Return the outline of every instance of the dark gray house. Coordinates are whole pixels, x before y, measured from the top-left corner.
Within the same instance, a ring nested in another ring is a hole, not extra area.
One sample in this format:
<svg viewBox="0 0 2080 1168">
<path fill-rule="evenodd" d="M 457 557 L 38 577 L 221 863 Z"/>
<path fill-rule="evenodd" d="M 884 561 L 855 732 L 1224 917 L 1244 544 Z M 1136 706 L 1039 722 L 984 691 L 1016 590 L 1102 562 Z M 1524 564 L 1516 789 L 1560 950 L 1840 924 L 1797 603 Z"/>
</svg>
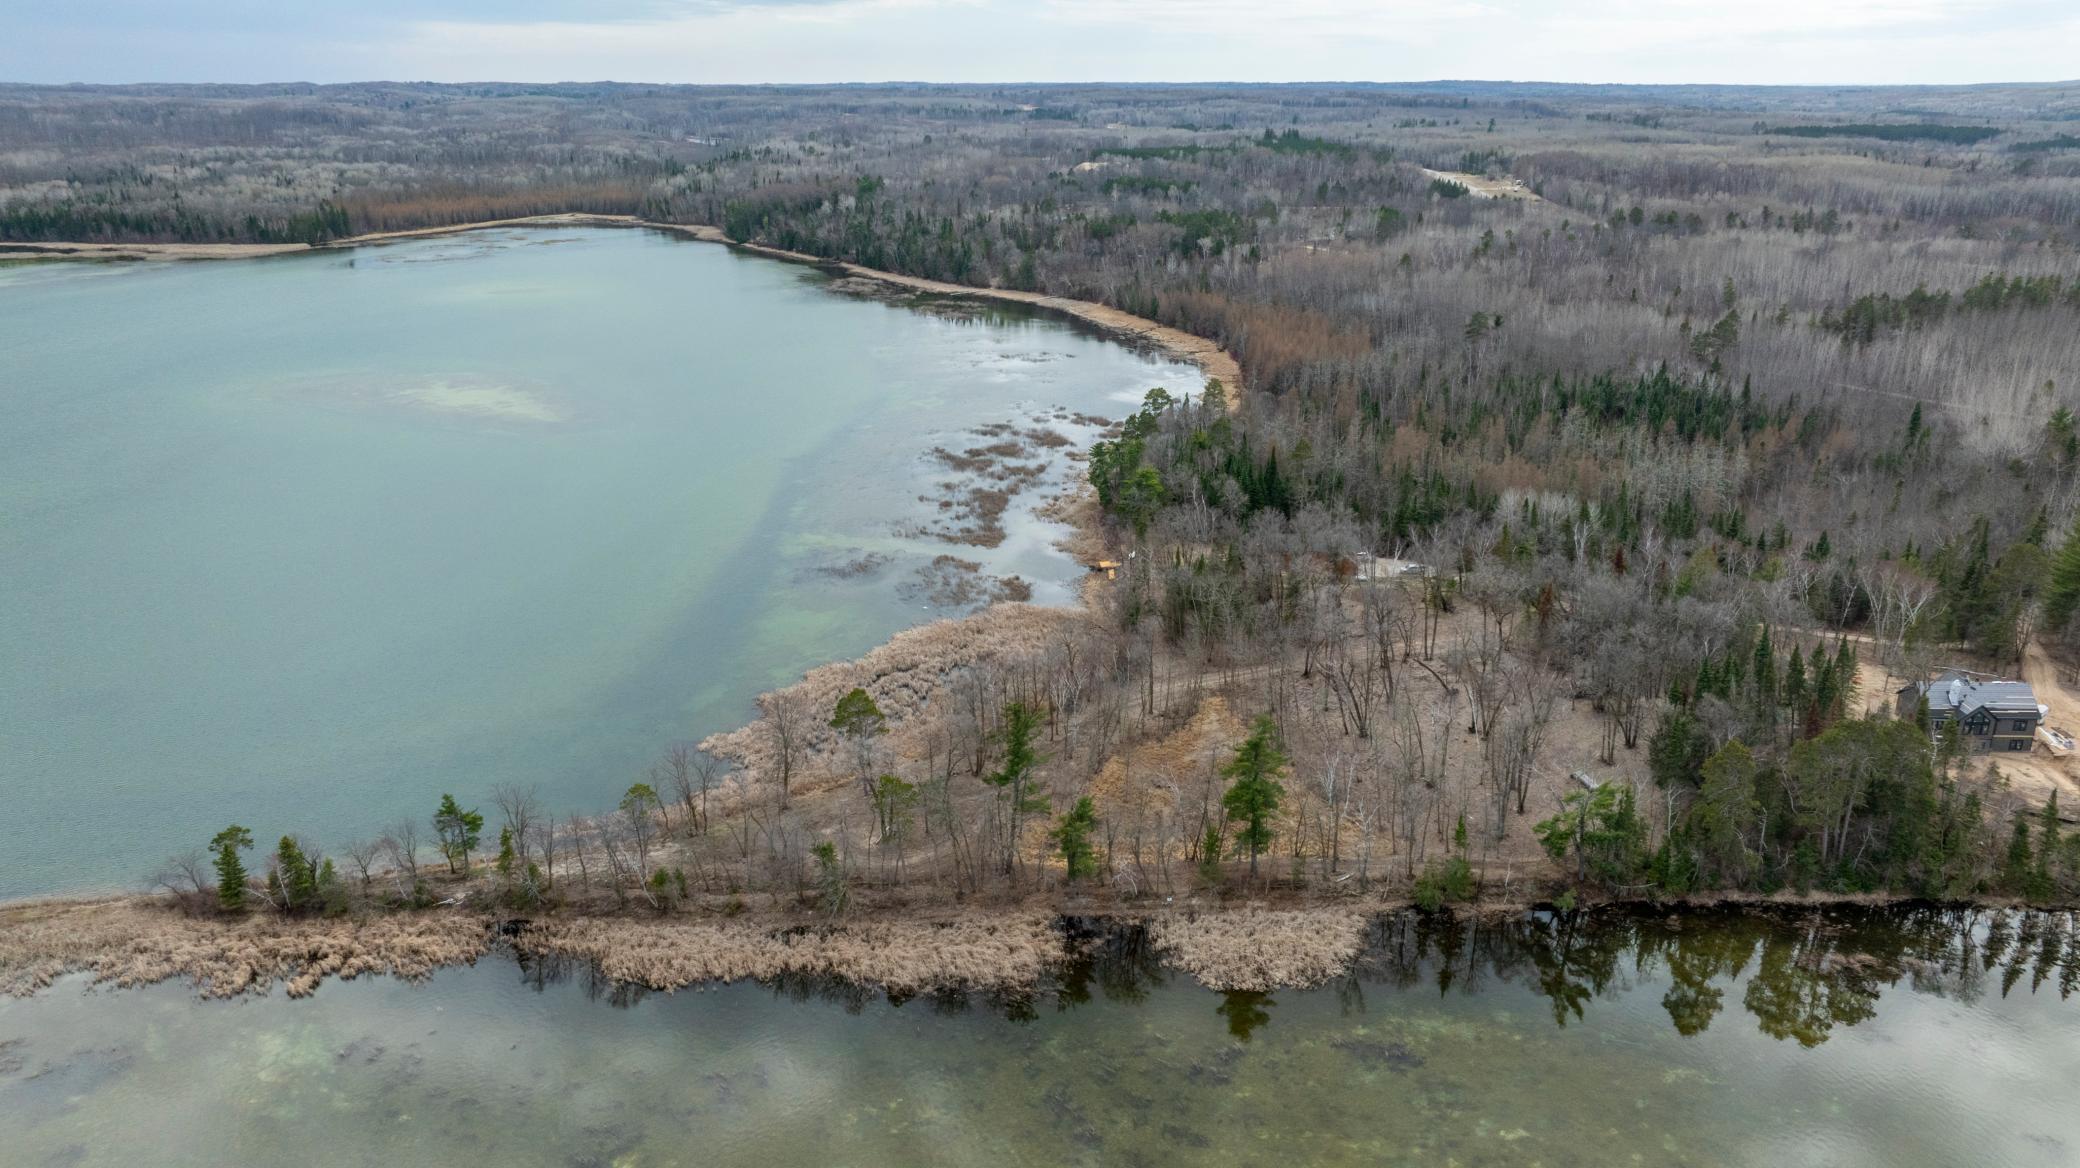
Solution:
<svg viewBox="0 0 2080 1168">
<path fill-rule="evenodd" d="M 1939 728 L 1948 722 L 1957 721 L 1965 747 L 1976 752 L 2025 752 L 2031 750 L 2037 728 L 2042 724 L 2045 708 L 2038 703 L 2031 687 L 2025 682 L 1996 679 L 1954 668 L 1929 681 L 1912 683 L 1897 690 L 1897 716 L 1912 720 L 1925 696 L 1931 728 Z"/>
</svg>

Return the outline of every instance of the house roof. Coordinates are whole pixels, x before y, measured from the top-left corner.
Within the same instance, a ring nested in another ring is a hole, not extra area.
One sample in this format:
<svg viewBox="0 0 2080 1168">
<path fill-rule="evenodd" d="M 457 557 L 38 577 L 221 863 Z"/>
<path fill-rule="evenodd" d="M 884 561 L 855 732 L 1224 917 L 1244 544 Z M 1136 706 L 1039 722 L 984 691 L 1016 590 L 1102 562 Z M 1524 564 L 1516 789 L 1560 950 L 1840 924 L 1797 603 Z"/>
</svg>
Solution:
<svg viewBox="0 0 2080 1168">
<path fill-rule="evenodd" d="M 1953 712 L 1962 717 L 1982 708 L 1996 713 L 2036 715 L 2040 708 L 2031 686 L 2027 682 L 1979 678 L 1952 670 L 1930 681 L 1914 683 L 1901 691 L 1917 691 L 1917 696 L 1925 695 L 1931 712 Z"/>
</svg>

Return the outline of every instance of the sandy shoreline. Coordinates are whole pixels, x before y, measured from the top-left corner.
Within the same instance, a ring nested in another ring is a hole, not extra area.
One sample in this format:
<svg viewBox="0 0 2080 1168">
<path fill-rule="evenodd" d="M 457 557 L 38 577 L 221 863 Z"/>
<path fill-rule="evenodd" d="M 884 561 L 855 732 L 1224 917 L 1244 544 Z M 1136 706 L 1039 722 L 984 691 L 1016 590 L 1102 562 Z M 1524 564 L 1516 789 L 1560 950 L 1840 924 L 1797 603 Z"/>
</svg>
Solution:
<svg viewBox="0 0 2080 1168">
<path fill-rule="evenodd" d="M 321 244 L 51 243 L 0 243 L 0 259 L 31 258 L 109 261 L 154 261 L 252 258 L 338 249 L 496 228 L 576 226 L 652 228 L 731 247 L 772 259 L 812 265 L 837 274 L 870 280 L 925 294 L 1015 303 L 1076 319 L 1107 334 L 1150 346 L 1169 356 L 1194 365 L 1232 390 L 1245 384 L 1237 359 L 1210 340 L 1095 302 L 1014 290 L 962 285 L 903 275 L 772 247 L 732 240 L 717 226 L 654 221 L 635 216 L 586 213 L 563 213 L 362 234 Z M 1230 392 L 1231 408 L 1239 403 L 1239 394 Z"/>
</svg>

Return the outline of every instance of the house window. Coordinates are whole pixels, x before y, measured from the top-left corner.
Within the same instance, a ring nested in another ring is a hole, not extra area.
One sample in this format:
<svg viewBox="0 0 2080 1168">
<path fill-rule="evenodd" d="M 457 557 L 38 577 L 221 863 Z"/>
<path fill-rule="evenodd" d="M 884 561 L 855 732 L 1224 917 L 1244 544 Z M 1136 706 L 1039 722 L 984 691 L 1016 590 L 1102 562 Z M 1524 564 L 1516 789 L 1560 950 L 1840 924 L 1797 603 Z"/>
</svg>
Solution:
<svg viewBox="0 0 2080 1168">
<path fill-rule="evenodd" d="M 2014 739 L 2007 744 L 2010 751 L 2024 751 L 2029 749 L 2030 744 L 2028 740 L 2024 739 Z"/>
<path fill-rule="evenodd" d="M 2013 727 L 2014 732 L 2021 733 L 2029 733 L 2031 729 L 2031 723 L 2029 719 L 2014 720 Z"/>
</svg>

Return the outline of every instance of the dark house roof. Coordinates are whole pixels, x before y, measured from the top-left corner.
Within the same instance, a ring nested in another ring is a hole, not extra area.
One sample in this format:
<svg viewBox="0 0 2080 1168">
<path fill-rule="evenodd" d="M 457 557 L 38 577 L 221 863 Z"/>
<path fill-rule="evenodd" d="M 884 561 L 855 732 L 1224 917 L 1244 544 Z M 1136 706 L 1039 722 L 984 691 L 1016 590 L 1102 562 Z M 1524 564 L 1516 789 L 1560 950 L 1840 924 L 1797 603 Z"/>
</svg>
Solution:
<svg viewBox="0 0 2080 1168">
<path fill-rule="evenodd" d="M 1931 681 L 1912 683 L 1899 691 L 1902 695 L 1913 694 L 1917 699 L 1925 694 L 1931 715 L 1952 714 L 1962 719 L 1981 709 L 2006 717 L 2035 716 L 2041 711 L 2032 687 L 2027 682 L 1989 679 L 1951 670 Z"/>
</svg>

